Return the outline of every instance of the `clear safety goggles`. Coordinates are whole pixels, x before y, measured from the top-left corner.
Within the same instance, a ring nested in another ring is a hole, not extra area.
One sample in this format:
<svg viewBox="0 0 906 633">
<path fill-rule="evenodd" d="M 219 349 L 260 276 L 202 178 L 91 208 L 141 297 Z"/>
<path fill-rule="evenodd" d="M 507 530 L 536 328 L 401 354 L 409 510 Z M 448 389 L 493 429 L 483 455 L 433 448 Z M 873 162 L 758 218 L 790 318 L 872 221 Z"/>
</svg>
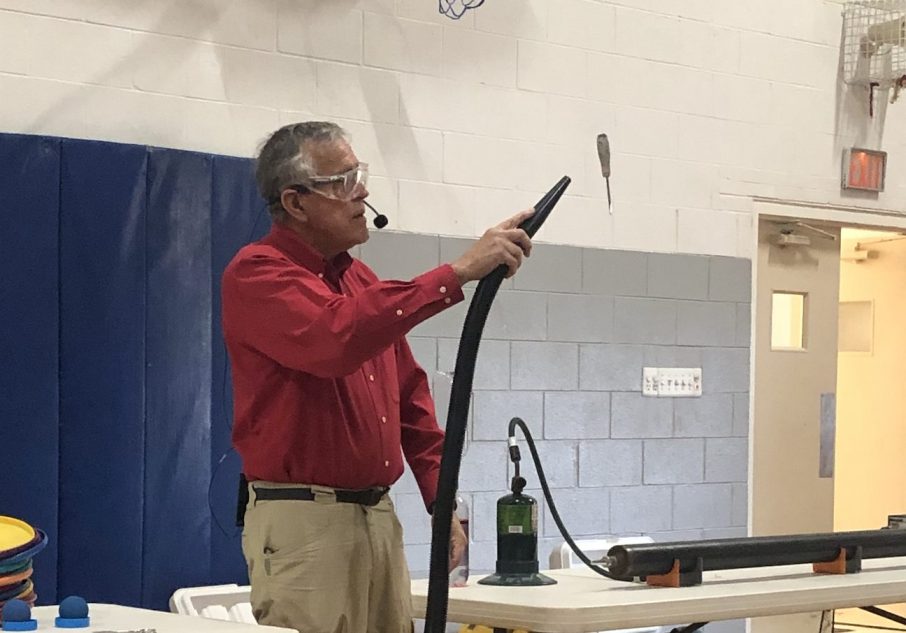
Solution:
<svg viewBox="0 0 906 633">
<path fill-rule="evenodd" d="M 349 201 L 360 195 L 367 186 L 369 171 L 367 163 L 359 163 L 356 167 L 346 172 L 330 176 L 315 176 L 308 178 L 304 184 L 291 187 L 298 191 L 305 192 L 309 191 L 327 198 L 345 201 Z"/>
</svg>

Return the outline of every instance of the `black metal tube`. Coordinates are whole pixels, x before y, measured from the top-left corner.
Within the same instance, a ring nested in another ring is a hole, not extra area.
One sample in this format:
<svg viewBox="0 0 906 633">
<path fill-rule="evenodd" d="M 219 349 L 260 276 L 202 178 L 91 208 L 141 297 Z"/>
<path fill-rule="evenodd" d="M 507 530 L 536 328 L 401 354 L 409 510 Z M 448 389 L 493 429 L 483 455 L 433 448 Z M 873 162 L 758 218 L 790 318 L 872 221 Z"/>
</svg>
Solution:
<svg viewBox="0 0 906 633">
<path fill-rule="evenodd" d="M 906 625 L 906 618 L 900 615 L 878 607 L 872 606 L 867 606 L 865 607 L 860 607 L 860 609 L 878 616 L 885 618 L 902 625 Z"/>
<path fill-rule="evenodd" d="M 437 492 L 433 512 L 431 555 L 425 633 L 443 633 L 446 623 L 449 584 L 449 545 L 454 499 L 457 487 L 476 361 L 483 329 L 494 298 L 507 272 L 506 266 L 500 266 L 479 282 L 465 318 L 454 371 Z M 531 237 L 536 233 L 561 197 L 572 180 L 565 175 L 534 207 L 535 213 L 519 226 Z"/>
<path fill-rule="evenodd" d="M 822 562 L 829 562 L 838 558 L 841 550 L 845 550 L 847 560 L 859 555 L 862 559 L 906 556 L 906 530 L 885 529 L 879 530 L 780 536 L 718 539 L 693 542 L 617 545 L 608 550 L 608 564 L 610 572 L 621 580 L 665 574 L 671 571 L 675 561 L 680 561 L 680 572 L 692 571 L 701 560 L 701 571 Z"/>
</svg>

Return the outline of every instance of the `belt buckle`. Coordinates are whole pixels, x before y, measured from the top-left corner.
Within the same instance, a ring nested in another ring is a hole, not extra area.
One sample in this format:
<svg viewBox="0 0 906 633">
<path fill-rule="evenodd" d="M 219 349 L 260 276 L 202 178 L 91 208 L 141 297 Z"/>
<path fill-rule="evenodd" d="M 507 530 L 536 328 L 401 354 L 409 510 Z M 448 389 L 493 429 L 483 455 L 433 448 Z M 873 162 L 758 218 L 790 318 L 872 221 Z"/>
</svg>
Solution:
<svg viewBox="0 0 906 633">
<path fill-rule="evenodd" d="M 386 492 L 386 490 L 382 488 L 376 488 L 369 490 L 368 501 L 367 505 L 374 506 L 378 504 L 383 497 Z"/>
</svg>

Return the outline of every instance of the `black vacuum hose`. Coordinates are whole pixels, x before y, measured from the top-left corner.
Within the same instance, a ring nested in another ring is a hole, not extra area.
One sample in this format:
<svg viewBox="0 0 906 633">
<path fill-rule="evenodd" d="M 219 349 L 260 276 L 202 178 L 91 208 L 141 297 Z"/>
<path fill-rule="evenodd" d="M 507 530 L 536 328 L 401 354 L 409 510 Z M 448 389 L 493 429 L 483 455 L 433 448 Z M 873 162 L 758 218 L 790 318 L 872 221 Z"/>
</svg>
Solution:
<svg viewBox="0 0 906 633">
<path fill-rule="evenodd" d="M 446 625 L 449 584 L 449 551 L 454 499 L 457 488 L 477 354 L 484 326 L 494 298 L 507 272 L 507 267 L 502 265 L 490 273 L 479 282 L 465 318 L 456 361 L 449 405 L 437 493 L 433 510 L 432 539 L 425 633 L 443 633 Z M 531 237 L 537 232 L 572 180 L 565 175 L 534 207 L 535 213 L 519 226 Z"/>
</svg>

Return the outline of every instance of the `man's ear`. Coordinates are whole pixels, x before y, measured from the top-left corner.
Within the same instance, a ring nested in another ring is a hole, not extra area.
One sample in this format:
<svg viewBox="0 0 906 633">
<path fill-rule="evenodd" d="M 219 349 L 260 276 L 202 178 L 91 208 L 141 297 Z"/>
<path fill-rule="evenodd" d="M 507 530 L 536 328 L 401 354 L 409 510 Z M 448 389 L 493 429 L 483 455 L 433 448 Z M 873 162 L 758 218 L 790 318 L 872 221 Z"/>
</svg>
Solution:
<svg viewBox="0 0 906 633">
<path fill-rule="evenodd" d="M 288 215 L 300 222 L 307 222 L 307 215 L 302 204 L 302 197 L 295 191 L 291 189 L 285 189 L 281 194 L 281 204 Z"/>
</svg>

